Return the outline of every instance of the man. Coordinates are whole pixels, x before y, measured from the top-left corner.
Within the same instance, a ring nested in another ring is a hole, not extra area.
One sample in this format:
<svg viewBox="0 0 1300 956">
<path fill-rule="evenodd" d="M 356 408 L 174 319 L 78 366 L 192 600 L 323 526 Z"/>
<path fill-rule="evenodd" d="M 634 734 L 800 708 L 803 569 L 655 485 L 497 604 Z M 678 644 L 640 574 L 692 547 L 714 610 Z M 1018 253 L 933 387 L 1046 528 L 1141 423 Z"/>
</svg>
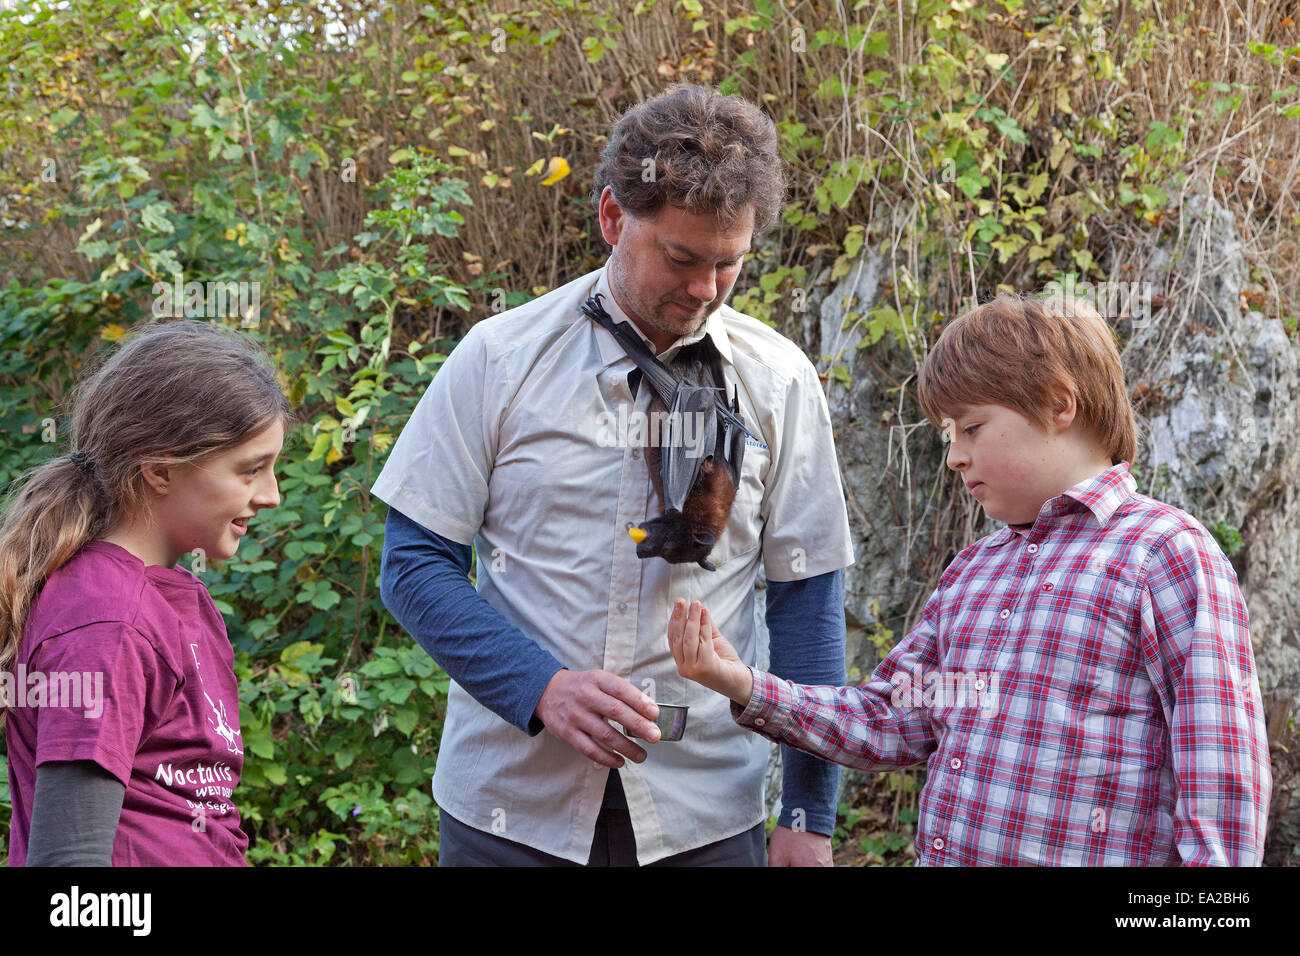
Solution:
<svg viewBox="0 0 1300 956">
<path fill-rule="evenodd" d="M 705 600 L 745 661 L 761 661 L 753 595 L 760 561 L 765 568 L 772 671 L 807 684 L 844 683 L 844 620 L 840 572 L 854 557 L 826 403 L 816 372 L 799 348 L 760 322 L 724 306 L 755 232 L 776 221 L 786 184 L 772 123 L 756 106 L 682 83 L 621 117 L 604 152 L 593 193 L 603 237 L 614 248 L 605 267 L 473 327 L 444 363 L 399 438 L 372 492 L 390 505 L 380 591 L 393 615 L 453 678 L 432 792 L 441 810 L 441 865 L 764 865 L 763 782 L 768 744 L 734 724 L 725 700 L 678 677 L 665 637 L 671 601 L 678 596 Z M 652 392 L 614 337 L 579 311 L 594 293 L 612 317 L 636 328 L 665 364 L 707 336 L 720 355 L 728 396 L 736 392 L 749 435 L 730 520 L 709 557 L 718 570 L 639 557 L 627 530 L 659 513 L 641 440 L 609 441 L 609 422 L 647 413 Z M 838 768 L 789 748 L 784 751 L 783 812 L 770 849 L 770 865 L 830 865 Z M 690 707 L 684 739 L 658 742 L 653 701 Z M 477 592 L 468 582 L 471 543 L 478 545 Z"/>
</svg>

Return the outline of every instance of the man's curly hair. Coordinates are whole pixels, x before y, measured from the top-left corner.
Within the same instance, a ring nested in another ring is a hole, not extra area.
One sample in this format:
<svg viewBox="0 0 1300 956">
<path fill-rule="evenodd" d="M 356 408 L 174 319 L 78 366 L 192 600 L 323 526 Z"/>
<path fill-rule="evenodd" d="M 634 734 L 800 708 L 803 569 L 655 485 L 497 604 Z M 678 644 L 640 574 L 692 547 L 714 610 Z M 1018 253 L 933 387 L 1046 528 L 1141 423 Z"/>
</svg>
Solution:
<svg viewBox="0 0 1300 956">
<path fill-rule="evenodd" d="M 590 200 L 597 209 L 605 186 L 612 186 L 613 197 L 622 209 L 640 218 L 654 219 L 666 203 L 694 214 L 713 214 L 724 229 L 730 229 L 739 221 L 746 205 L 754 206 L 754 235 L 763 232 L 779 215 L 788 184 L 787 172 L 779 154 L 777 134 L 772 120 L 756 106 L 736 95 L 724 96 L 712 87 L 679 83 L 621 115 L 602 154 Z"/>
</svg>

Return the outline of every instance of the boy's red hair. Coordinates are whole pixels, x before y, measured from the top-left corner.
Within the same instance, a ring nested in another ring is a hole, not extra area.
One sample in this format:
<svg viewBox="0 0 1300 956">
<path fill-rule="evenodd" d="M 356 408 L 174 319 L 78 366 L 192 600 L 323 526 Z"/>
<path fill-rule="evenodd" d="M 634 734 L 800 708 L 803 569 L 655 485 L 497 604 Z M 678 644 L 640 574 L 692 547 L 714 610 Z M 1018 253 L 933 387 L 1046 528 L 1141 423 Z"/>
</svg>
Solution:
<svg viewBox="0 0 1300 956">
<path fill-rule="evenodd" d="M 956 418 L 965 407 L 992 404 L 1013 409 L 1041 429 L 1047 430 L 1053 393 L 1068 392 L 1075 396 L 1077 420 L 1093 435 L 1115 464 L 1133 460 L 1136 453 L 1136 424 L 1113 334 L 1103 318 L 1086 301 L 1059 295 L 1044 300 L 1004 293 L 958 317 L 946 327 L 922 364 L 918 379 L 918 397 L 925 415 L 938 428 L 946 417 Z"/>
</svg>

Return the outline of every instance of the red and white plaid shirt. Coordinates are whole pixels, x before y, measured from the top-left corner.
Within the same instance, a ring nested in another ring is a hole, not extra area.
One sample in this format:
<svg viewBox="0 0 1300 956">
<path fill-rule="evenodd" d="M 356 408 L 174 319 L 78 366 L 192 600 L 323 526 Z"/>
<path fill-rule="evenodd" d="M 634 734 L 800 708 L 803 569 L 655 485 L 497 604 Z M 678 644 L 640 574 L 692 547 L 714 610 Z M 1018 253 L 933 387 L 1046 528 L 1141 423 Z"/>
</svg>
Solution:
<svg viewBox="0 0 1300 956">
<path fill-rule="evenodd" d="M 1005 527 L 964 549 L 947 568 L 916 626 L 859 687 L 802 686 L 753 668 L 754 692 L 746 708 L 731 704 L 736 722 L 770 738 L 853 768 L 877 772 L 927 761 L 916 842 L 920 865 L 1258 865 L 1262 858 L 1272 781 L 1262 705 L 1244 604 L 1234 570 L 1206 528 L 1185 512 L 1138 493 L 1125 461 L 1045 502 L 1031 528 Z"/>
</svg>

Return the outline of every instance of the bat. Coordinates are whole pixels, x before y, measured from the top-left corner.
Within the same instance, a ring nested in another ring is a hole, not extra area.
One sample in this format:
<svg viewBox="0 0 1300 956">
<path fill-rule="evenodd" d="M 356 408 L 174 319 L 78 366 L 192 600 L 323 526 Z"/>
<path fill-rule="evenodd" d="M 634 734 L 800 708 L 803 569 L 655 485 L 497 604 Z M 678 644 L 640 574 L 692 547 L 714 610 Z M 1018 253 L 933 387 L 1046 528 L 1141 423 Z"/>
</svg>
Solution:
<svg viewBox="0 0 1300 956">
<path fill-rule="evenodd" d="M 640 558 L 661 557 L 670 563 L 697 563 L 706 570 L 717 570 L 707 558 L 726 526 L 740 478 L 747 430 L 739 413 L 738 388 L 730 404 L 725 401 L 720 356 L 709 337 L 682 348 L 672 363 L 679 376 L 665 367 L 647 344 L 624 322 L 615 322 L 600 303 L 600 293 L 587 299 L 580 311 L 611 332 L 640 370 L 652 389 L 651 411 L 667 412 L 658 443 L 652 442 L 646 458 L 665 512 L 629 530 Z M 686 426 L 688 419 L 703 424 L 698 430 Z"/>
</svg>

